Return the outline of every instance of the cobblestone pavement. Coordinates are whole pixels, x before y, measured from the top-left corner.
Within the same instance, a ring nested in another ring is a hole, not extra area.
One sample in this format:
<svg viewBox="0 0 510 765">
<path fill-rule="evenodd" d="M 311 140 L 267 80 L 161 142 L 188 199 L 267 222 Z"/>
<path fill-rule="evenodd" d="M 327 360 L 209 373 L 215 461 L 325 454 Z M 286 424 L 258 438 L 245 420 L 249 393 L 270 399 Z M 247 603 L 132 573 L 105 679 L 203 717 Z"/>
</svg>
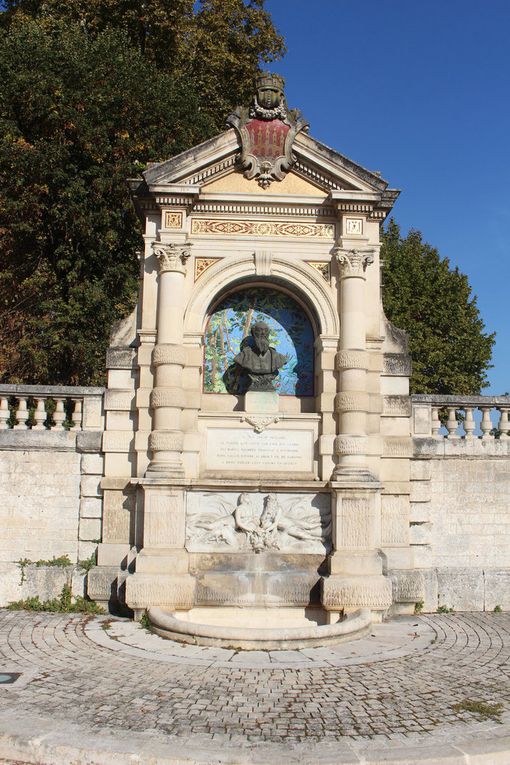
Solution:
<svg viewBox="0 0 510 765">
<path fill-rule="evenodd" d="M 0 685 L 0 756 L 35 763 L 177 763 L 186 762 L 271 763 L 284 752 L 287 763 L 348 762 L 510 763 L 510 614 L 456 614 L 409 617 L 374 627 L 370 637 L 336 647 L 278 652 L 242 652 L 179 645 L 150 634 L 132 622 L 103 617 L 0 611 L 0 672 L 21 672 L 19 679 L 10 685 Z M 142 752 L 141 759 L 132 759 L 133 752 Z"/>
</svg>

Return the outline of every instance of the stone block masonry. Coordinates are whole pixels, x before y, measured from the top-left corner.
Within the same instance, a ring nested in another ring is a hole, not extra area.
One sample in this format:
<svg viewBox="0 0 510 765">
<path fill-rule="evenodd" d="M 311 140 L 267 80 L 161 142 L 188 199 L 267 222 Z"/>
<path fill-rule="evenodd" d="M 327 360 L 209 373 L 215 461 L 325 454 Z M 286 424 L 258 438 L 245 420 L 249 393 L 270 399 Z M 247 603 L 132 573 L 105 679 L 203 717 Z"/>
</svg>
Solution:
<svg viewBox="0 0 510 765">
<path fill-rule="evenodd" d="M 73 565 L 93 555 L 101 536 L 102 501 L 100 483 L 103 472 L 103 457 L 100 451 L 102 427 L 102 389 L 52 386 L 0 386 L 0 409 L 9 416 L 1 418 L 0 437 L 0 556 L 0 607 L 11 601 L 38 595 L 42 600 L 58 596 L 73 570 L 56 567 L 26 567 L 23 572 L 18 561 L 38 561 L 67 556 Z M 84 593 L 84 572 L 72 576 L 75 593 Z M 50 400 L 60 402 L 60 414 L 48 415 Z"/>
</svg>

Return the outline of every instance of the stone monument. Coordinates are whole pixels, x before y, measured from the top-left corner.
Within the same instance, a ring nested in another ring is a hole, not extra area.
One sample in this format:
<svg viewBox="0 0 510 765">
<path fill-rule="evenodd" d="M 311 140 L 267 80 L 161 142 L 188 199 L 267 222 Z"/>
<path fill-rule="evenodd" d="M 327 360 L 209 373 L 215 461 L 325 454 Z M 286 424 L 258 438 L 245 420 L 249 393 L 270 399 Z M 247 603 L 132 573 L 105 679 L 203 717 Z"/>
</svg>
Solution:
<svg viewBox="0 0 510 765">
<path fill-rule="evenodd" d="M 405 577 L 414 565 L 409 539 L 409 365 L 403 335 L 386 321 L 380 303 L 380 227 L 398 195 L 384 179 L 310 137 L 304 118 L 286 105 L 281 77 L 264 72 L 258 79 L 251 104 L 236 109 L 225 132 L 165 162 L 149 166 L 141 178 L 130 181 L 134 203 L 145 229 L 138 310 L 124 323 L 124 340 L 110 349 L 106 411 L 103 539 L 90 581 L 91 592 L 103 602 L 111 591 L 138 615 L 154 607 L 189 620 L 234 609 L 237 616 L 269 608 L 288 614 L 312 609 L 319 621 L 335 623 L 344 615 L 365 608 L 372 619 L 380 619 L 395 603 L 388 570 Z M 411 603 L 415 593 L 410 575 L 401 603 Z"/>
</svg>

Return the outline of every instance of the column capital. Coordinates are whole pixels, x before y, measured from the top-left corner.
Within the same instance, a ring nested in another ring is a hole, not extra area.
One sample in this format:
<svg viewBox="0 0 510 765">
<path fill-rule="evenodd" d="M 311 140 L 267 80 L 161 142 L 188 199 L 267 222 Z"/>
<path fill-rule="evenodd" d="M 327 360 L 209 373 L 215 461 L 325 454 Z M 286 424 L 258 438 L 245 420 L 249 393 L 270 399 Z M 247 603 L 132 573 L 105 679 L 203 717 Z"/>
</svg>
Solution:
<svg viewBox="0 0 510 765">
<path fill-rule="evenodd" d="M 351 249 L 349 250 L 336 247 L 334 251 L 340 270 L 342 277 L 363 277 L 365 271 L 368 265 L 372 264 L 374 260 L 374 249 Z"/>
<path fill-rule="evenodd" d="M 186 273 L 186 262 L 191 254 L 191 243 L 185 243 L 181 244 L 156 242 L 153 245 L 154 252 L 158 260 L 160 273 L 171 272 Z"/>
</svg>

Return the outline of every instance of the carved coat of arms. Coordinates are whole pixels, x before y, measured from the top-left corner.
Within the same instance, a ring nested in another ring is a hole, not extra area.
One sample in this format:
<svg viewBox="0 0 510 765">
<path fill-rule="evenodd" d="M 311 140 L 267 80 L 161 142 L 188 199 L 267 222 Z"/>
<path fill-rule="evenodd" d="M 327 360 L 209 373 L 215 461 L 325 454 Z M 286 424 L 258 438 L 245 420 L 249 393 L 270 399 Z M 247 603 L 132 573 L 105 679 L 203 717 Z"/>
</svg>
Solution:
<svg viewBox="0 0 510 765">
<path fill-rule="evenodd" d="M 256 179 L 262 188 L 267 188 L 273 180 L 282 180 L 295 160 L 292 151 L 292 146 L 297 133 L 308 128 L 308 124 L 297 110 L 288 110 L 283 90 L 284 80 L 280 76 L 266 72 L 261 74 L 256 80 L 256 93 L 253 98 L 253 104 L 248 108 L 239 106 L 226 122 L 233 127 L 239 135 L 241 143 L 240 164 L 245 171 L 244 176 L 249 179 Z"/>
</svg>

